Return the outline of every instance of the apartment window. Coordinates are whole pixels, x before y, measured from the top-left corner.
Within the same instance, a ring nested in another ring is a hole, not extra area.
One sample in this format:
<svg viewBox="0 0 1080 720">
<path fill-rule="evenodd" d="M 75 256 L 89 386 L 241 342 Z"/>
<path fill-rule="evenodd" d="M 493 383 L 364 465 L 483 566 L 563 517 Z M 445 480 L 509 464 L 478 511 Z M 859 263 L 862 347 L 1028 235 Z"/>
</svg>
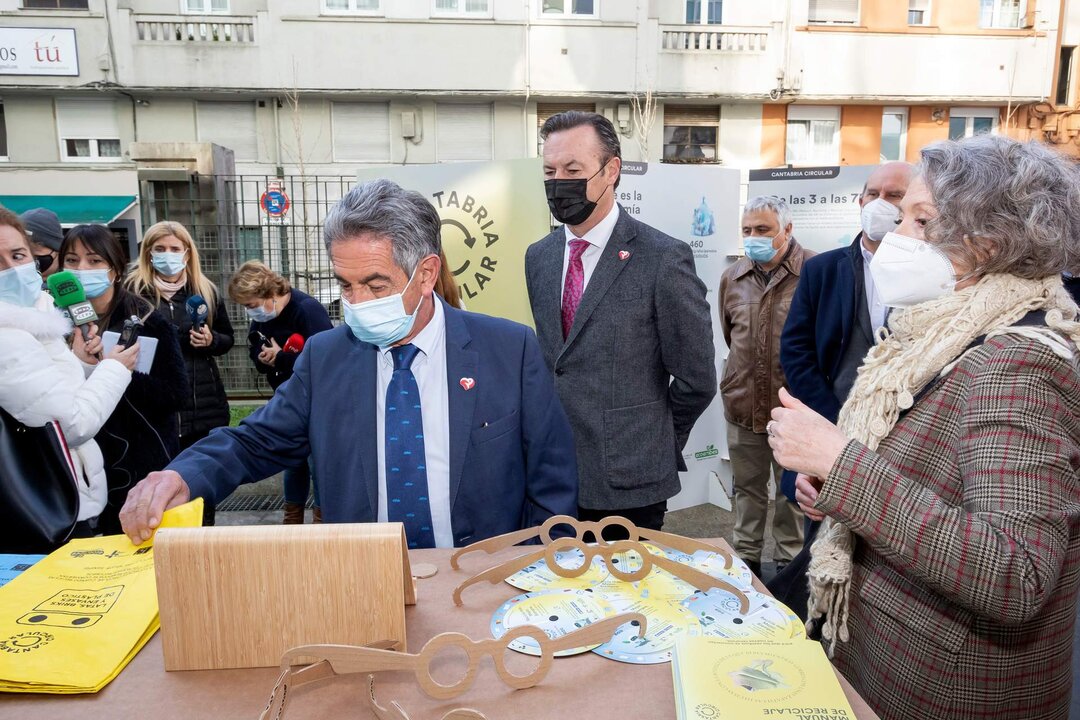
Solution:
<svg viewBox="0 0 1080 720">
<path fill-rule="evenodd" d="M 434 0 L 433 15 L 441 17 L 491 17 L 490 0 Z"/>
<path fill-rule="evenodd" d="M 580 16 L 591 17 L 597 15 L 596 8 L 597 0 L 542 0 L 540 7 L 541 14 L 546 17 L 571 17 Z"/>
<path fill-rule="evenodd" d="M 544 143 L 539 131 L 541 130 L 545 122 L 551 117 L 562 112 L 573 110 L 585 112 L 596 112 L 596 108 L 595 104 L 589 103 L 538 103 L 537 108 L 537 152 L 538 156 L 542 156 Z"/>
<path fill-rule="evenodd" d="M 669 105 L 664 107 L 664 132 L 663 163 L 718 163 L 719 106 L 673 106 Z"/>
<path fill-rule="evenodd" d="M 1057 83 L 1056 90 L 1056 105 L 1071 105 L 1074 60 L 1076 53 L 1076 46 L 1070 47 L 1063 46 L 1060 51 Z"/>
<path fill-rule="evenodd" d="M 322 9 L 324 13 L 335 14 L 376 14 L 380 12 L 380 0 L 322 0 Z"/>
<path fill-rule="evenodd" d="M 185 14 L 229 14 L 230 11 L 229 0 L 181 0 L 182 9 Z"/>
<path fill-rule="evenodd" d="M 809 0 L 809 10 L 808 19 L 810 23 L 819 24 L 857 24 L 859 20 L 859 0 Z"/>
<path fill-rule="evenodd" d="M 906 108 L 892 107 L 887 107 L 883 109 L 880 162 L 899 161 L 904 160 L 906 153 L 906 137 L 908 122 L 908 112 Z"/>
<path fill-rule="evenodd" d="M 836 107 L 798 106 L 789 106 L 788 111 L 786 139 L 786 163 L 792 165 L 837 165 L 839 157 L 839 139 L 840 109 Z"/>
<path fill-rule="evenodd" d="M 687 0 L 686 5 L 686 24 L 721 24 L 722 12 L 722 0 Z"/>
<path fill-rule="evenodd" d="M 75 9 L 88 10 L 88 0 L 23 0 L 22 7 L 25 9 Z"/>
<path fill-rule="evenodd" d="M 197 119 L 198 137 L 200 141 L 215 143 L 233 150 L 235 161 L 254 161 L 258 159 L 258 143 L 254 102 L 208 101 L 198 101 L 197 106 Z"/>
<path fill-rule="evenodd" d="M 332 106 L 332 125 L 334 162 L 377 162 L 388 163 L 391 159 L 391 142 L 388 103 L 334 102 Z"/>
<path fill-rule="evenodd" d="M 1020 28 L 1026 16 L 1026 0 L 980 0 L 980 26 L 986 28 Z"/>
<path fill-rule="evenodd" d="M 995 108 L 954 108 L 950 110 L 949 129 L 949 140 L 956 140 L 995 132 L 997 128 L 999 110 Z"/>
<path fill-rule="evenodd" d="M 492 117 L 493 107 L 489 104 L 436 104 L 436 154 L 438 162 L 483 161 L 493 159 L 493 127 Z"/>
<path fill-rule="evenodd" d="M 110 100 L 84 99 L 57 99 L 56 104 L 57 125 L 62 159 L 69 161 L 117 161 L 121 159 L 121 143 L 115 103 Z"/>
<path fill-rule="evenodd" d="M 6 161 L 8 158 L 8 149 L 5 114 L 4 110 L 4 106 L 2 102 L 0 102 L 0 161 Z"/>
<path fill-rule="evenodd" d="M 909 0 L 908 19 L 908 24 L 916 26 L 921 25 L 928 25 L 930 22 L 930 6 L 931 0 Z"/>
</svg>

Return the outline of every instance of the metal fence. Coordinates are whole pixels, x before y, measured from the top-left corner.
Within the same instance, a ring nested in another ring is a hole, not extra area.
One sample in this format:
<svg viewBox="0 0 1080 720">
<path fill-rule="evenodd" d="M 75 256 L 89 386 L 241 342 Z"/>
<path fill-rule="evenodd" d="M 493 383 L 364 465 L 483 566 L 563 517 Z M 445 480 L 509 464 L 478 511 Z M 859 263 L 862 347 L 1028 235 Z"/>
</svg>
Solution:
<svg viewBox="0 0 1080 720">
<path fill-rule="evenodd" d="M 199 250 L 203 272 L 225 293 L 230 277 L 245 260 L 258 259 L 287 278 L 292 286 L 323 302 L 335 322 L 340 320 L 339 292 L 322 242 L 322 226 L 327 212 L 356 182 L 350 176 L 192 175 L 185 181 L 146 181 L 142 183 L 142 218 L 144 228 L 163 220 L 177 221 L 189 229 Z M 230 398 L 238 399 L 269 397 L 272 393 L 264 378 L 255 371 L 247 352 L 247 330 L 249 322 L 243 308 L 224 297 L 237 340 L 234 349 L 217 360 Z"/>
</svg>

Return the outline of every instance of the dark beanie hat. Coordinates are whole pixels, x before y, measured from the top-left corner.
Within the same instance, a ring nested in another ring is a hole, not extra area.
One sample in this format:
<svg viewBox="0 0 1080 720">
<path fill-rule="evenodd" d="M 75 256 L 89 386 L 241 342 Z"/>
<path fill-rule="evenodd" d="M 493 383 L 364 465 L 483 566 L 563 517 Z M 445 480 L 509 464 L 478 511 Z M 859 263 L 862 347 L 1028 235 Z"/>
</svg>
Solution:
<svg viewBox="0 0 1080 720">
<path fill-rule="evenodd" d="M 21 214 L 20 217 L 26 229 L 31 241 L 48 247 L 54 251 L 59 251 L 63 238 L 63 233 L 57 214 L 45 208 L 34 208 Z"/>
</svg>

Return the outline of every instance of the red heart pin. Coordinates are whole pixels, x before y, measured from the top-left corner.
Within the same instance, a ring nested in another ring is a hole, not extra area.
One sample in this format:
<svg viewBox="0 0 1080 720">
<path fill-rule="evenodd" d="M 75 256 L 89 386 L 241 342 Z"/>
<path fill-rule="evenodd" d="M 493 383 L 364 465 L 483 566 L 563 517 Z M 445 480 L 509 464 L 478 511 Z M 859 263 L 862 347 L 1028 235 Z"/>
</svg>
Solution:
<svg viewBox="0 0 1080 720">
<path fill-rule="evenodd" d="M 475 385 L 474 378 L 464 377 L 460 379 L 459 383 L 463 389 L 467 391 L 472 389 Z"/>
<path fill-rule="evenodd" d="M 618 255 L 619 259 L 624 261 L 630 257 L 630 252 L 625 250 L 621 250 L 623 251 L 619 251 Z"/>
</svg>

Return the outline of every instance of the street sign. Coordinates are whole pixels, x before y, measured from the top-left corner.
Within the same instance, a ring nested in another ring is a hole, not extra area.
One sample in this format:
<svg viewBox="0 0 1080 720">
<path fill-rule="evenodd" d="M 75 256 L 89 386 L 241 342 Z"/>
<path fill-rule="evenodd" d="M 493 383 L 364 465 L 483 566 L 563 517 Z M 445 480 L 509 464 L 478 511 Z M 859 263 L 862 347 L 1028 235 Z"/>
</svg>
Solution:
<svg viewBox="0 0 1080 720">
<path fill-rule="evenodd" d="M 267 190 L 263 192 L 260 198 L 260 206 L 263 212 L 267 214 L 271 220 L 283 221 L 291 208 L 291 202 L 284 190 L 283 183 L 274 181 L 267 183 Z"/>
</svg>

